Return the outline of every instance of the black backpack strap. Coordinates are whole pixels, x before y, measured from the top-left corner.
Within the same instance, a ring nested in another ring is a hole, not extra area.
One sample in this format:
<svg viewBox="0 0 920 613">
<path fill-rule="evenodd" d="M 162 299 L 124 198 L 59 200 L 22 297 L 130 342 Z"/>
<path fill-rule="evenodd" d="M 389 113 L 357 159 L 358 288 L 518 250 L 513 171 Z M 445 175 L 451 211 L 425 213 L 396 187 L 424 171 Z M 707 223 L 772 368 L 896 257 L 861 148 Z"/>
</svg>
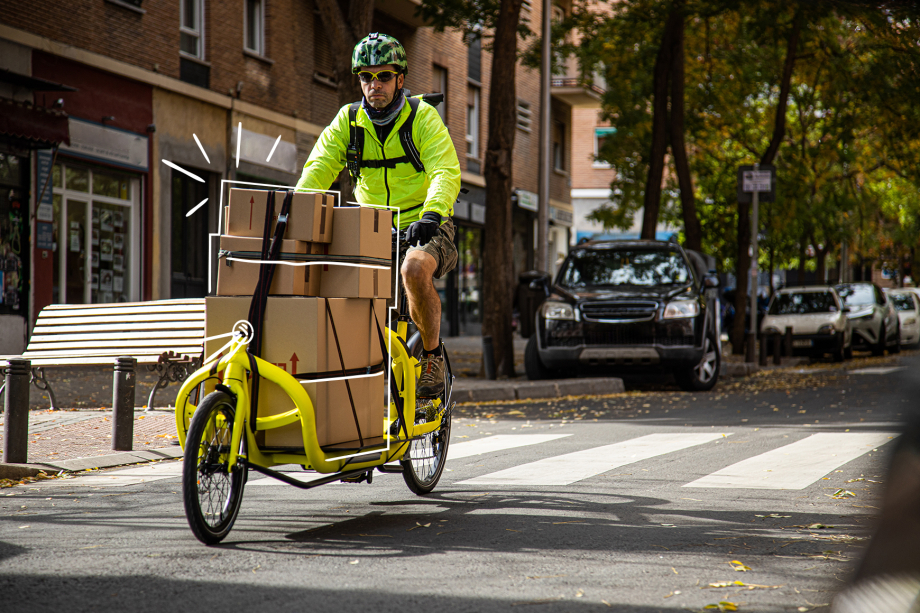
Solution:
<svg viewBox="0 0 920 613">
<path fill-rule="evenodd" d="M 410 113 L 404 124 L 400 127 L 399 134 L 400 139 L 407 158 L 417 172 L 426 172 L 420 157 L 419 151 L 415 145 L 412 135 L 412 131 L 415 117 L 421 100 L 413 97 L 407 97 L 407 102 L 410 107 Z"/>
<path fill-rule="evenodd" d="M 361 102 L 354 102 L 349 107 L 349 141 L 346 151 L 346 165 L 353 180 L 357 181 L 360 177 L 360 168 L 362 164 L 362 158 L 364 146 L 364 129 L 357 125 L 357 114 L 361 106 Z"/>
</svg>

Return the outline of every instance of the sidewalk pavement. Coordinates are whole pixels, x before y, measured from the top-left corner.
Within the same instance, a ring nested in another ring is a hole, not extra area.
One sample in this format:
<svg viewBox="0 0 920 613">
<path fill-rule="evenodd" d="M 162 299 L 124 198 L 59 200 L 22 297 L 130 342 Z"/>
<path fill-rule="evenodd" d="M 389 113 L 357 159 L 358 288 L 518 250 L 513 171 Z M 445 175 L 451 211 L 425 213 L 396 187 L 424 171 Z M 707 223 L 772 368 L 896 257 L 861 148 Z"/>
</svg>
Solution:
<svg viewBox="0 0 920 613">
<path fill-rule="evenodd" d="M 50 473 L 101 468 L 180 457 L 172 408 L 179 385 L 174 383 L 157 394 L 159 408 L 147 412 L 141 406 L 135 413 L 133 452 L 115 452 L 111 450 L 112 426 L 111 420 L 112 378 L 111 369 L 82 367 L 71 369 L 48 369 L 47 374 L 53 385 L 60 406 L 71 408 L 57 411 L 48 410 L 48 402 L 33 386 L 32 391 L 29 433 L 29 465 L 0 464 L 0 479 L 18 479 L 37 474 L 40 469 Z M 455 378 L 453 393 L 459 402 L 509 401 L 573 396 L 618 394 L 625 391 L 622 379 L 611 377 L 529 381 L 524 377 L 492 381 L 480 377 L 482 350 L 481 337 L 445 338 Z M 739 362 L 737 356 L 726 356 L 722 365 L 722 377 L 747 376 L 761 369 L 758 365 Z M 155 377 L 139 368 L 136 401 L 143 403 Z M 514 339 L 515 368 L 518 373 L 523 373 L 523 353 L 527 342 L 522 339 Z M 801 359 L 783 359 L 782 368 L 799 364 Z M 4 438 L 0 427 L 0 446 Z M 0 412 L 0 425 L 4 418 Z"/>
</svg>

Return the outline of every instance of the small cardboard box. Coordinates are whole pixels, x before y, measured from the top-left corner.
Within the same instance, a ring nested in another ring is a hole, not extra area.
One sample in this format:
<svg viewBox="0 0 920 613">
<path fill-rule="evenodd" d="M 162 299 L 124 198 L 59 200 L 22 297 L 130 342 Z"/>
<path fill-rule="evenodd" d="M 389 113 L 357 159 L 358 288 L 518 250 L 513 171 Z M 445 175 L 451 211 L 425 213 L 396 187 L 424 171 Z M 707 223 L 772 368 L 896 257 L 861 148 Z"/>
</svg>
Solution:
<svg viewBox="0 0 920 613">
<path fill-rule="evenodd" d="M 320 284 L 320 295 L 325 297 L 390 298 L 392 294 L 392 280 L 390 267 L 392 243 L 391 232 L 393 215 L 391 211 L 367 207 L 338 207 L 333 221 L 332 242 L 327 245 L 316 245 L 331 261 L 340 260 L 347 262 L 385 266 L 385 269 L 369 268 L 332 264 L 323 266 Z"/>
<path fill-rule="evenodd" d="M 334 195 L 322 193 L 295 192 L 292 199 L 289 217 L 283 238 L 297 241 L 327 243 L 332 240 L 333 226 Z M 265 216 L 269 190 L 254 190 L 231 188 L 229 199 L 229 210 L 227 214 L 227 234 L 235 236 L 263 238 Z M 285 195 L 285 191 L 276 191 L 272 227 L 273 232 Z"/>
<path fill-rule="evenodd" d="M 341 367 L 338 350 L 341 349 L 345 370 L 380 365 L 383 359 L 377 328 L 378 321 L 382 329 L 386 322 L 386 300 L 350 299 L 328 299 L 339 343 L 337 348 L 332 323 L 327 316 L 325 299 L 312 297 L 268 297 L 263 330 L 262 358 L 292 373 L 327 373 L 332 378 Z M 323 446 L 357 441 L 358 435 L 345 381 L 302 382 L 314 405 L 318 442 Z M 386 409 L 386 372 L 374 376 L 348 380 L 364 442 L 382 436 Z M 248 318 L 251 297 L 206 297 L 205 337 L 228 333 L 236 321 Z M 275 384 L 262 378 L 259 391 L 258 414 L 264 416 L 286 412 L 294 407 L 288 395 Z M 303 447 L 300 423 L 283 427 L 264 431 L 266 447 Z M 205 342 L 205 355 L 210 356 L 226 342 L 226 337 Z"/>
<path fill-rule="evenodd" d="M 257 262 L 261 256 L 262 238 L 228 236 L 224 235 L 220 237 L 221 256 L 218 271 L 217 296 L 238 296 L 253 295 L 258 282 L 260 266 Z M 276 264 L 269 295 L 319 295 L 321 266 L 300 266 Z M 287 259 L 284 255 L 310 254 L 312 244 L 301 241 L 281 240 L 281 260 Z M 240 258 L 253 261 L 240 261 Z"/>
</svg>

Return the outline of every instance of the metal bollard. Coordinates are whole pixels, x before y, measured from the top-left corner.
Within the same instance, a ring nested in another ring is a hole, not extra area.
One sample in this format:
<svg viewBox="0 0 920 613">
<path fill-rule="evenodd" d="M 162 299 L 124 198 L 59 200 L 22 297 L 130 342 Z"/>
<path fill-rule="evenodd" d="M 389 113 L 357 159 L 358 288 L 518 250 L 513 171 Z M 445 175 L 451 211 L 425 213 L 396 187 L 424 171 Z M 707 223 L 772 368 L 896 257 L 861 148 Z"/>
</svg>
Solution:
<svg viewBox="0 0 920 613">
<path fill-rule="evenodd" d="M 494 360 L 494 355 L 493 340 L 491 336 L 483 336 L 482 338 L 483 366 L 485 378 L 489 380 L 495 380 L 497 376 Z"/>
<path fill-rule="evenodd" d="M 745 362 L 752 363 L 755 361 L 756 351 L 756 338 L 754 332 L 748 332 L 745 336 Z"/>
<path fill-rule="evenodd" d="M 776 333 L 771 335 L 772 339 L 773 359 L 773 363 L 776 365 L 781 365 L 782 360 L 781 349 L 781 344 L 782 338 L 780 334 Z"/>
<path fill-rule="evenodd" d="M 31 361 L 26 359 L 8 359 L 8 366 L 5 370 L 5 383 L 4 406 L 5 413 L 3 463 L 28 463 L 29 394 L 31 369 Z"/>
<path fill-rule="evenodd" d="M 763 367 L 767 366 L 767 349 L 769 340 L 769 336 L 765 335 L 761 335 L 759 346 L 759 360 L 758 362 L 759 366 Z"/>
<path fill-rule="evenodd" d="M 122 451 L 133 451 L 133 428 L 135 401 L 136 359 L 132 357 L 120 357 L 115 360 L 114 369 L 113 394 L 113 417 L 112 446 L 113 450 Z"/>
<path fill-rule="evenodd" d="M 785 329 L 784 340 L 784 356 L 791 357 L 793 353 L 792 343 L 793 341 L 793 328 L 788 325 Z"/>
</svg>

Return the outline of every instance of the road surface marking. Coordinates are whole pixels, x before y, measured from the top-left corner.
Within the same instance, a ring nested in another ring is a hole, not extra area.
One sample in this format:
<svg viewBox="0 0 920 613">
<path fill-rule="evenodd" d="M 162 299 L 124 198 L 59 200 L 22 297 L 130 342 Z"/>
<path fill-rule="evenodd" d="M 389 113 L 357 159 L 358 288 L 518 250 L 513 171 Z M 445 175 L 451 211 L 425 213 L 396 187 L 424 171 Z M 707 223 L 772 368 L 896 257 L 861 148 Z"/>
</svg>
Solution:
<svg viewBox="0 0 920 613">
<path fill-rule="evenodd" d="M 622 466 L 706 443 L 723 437 L 723 433 L 659 433 L 645 436 L 614 444 L 552 457 L 459 482 L 462 485 L 508 485 L 543 486 L 566 485 L 580 481 Z"/>
<path fill-rule="evenodd" d="M 570 436 L 572 434 L 532 434 L 522 435 L 495 435 L 472 441 L 451 444 L 448 449 L 448 460 L 455 460 L 472 456 L 542 443 Z"/>
<path fill-rule="evenodd" d="M 877 433 L 819 433 L 798 441 L 739 462 L 687 484 L 683 487 L 761 489 L 783 489 L 794 490 L 803 489 L 837 468 L 892 440 L 897 434 L 887 432 Z"/>
<path fill-rule="evenodd" d="M 898 366 L 894 367 L 869 367 L 848 371 L 848 374 L 884 375 L 889 374 L 903 369 L 903 366 Z"/>
</svg>

